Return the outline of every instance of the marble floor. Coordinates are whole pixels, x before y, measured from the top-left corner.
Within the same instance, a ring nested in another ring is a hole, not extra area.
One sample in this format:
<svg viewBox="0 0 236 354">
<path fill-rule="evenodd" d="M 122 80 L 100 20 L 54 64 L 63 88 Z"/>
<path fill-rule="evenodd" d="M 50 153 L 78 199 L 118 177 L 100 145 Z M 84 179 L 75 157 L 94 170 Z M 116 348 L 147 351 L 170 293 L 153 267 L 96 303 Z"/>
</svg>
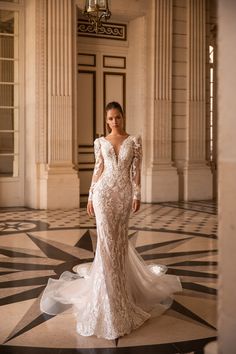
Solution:
<svg viewBox="0 0 236 354">
<path fill-rule="evenodd" d="M 40 313 L 39 306 L 40 297 L 49 277 L 56 278 L 65 270 L 71 270 L 74 265 L 92 260 L 96 249 L 96 229 L 94 219 L 87 216 L 85 209 L 45 211 L 22 208 L 0 208 L 0 354 L 27 354 L 132 354 L 203 353 L 204 345 L 216 338 L 217 254 L 217 217 L 215 204 L 207 200 L 198 202 L 178 203 L 142 204 L 141 210 L 130 218 L 129 237 L 144 260 L 148 263 L 164 264 L 168 266 L 168 273 L 180 276 L 184 291 L 176 295 L 172 307 L 162 316 L 148 320 L 142 327 L 116 341 L 111 341 L 94 337 L 82 337 L 76 333 L 74 316 L 68 313 L 57 316 L 51 316 Z"/>
</svg>

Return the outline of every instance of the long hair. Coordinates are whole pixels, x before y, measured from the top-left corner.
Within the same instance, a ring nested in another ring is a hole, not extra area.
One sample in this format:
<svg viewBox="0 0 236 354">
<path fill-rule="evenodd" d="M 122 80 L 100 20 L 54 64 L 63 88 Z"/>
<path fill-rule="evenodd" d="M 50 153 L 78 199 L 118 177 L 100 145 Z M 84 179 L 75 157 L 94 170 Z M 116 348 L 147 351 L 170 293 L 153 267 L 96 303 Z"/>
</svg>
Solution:
<svg viewBox="0 0 236 354">
<path fill-rule="evenodd" d="M 123 110 L 121 106 L 118 102 L 114 101 L 110 102 L 106 105 L 105 110 L 107 116 L 107 112 L 112 109 L 117 109 L 120 113 L 123 118 L 124 118 L 124 114 Z M 111 129 L 107 123 L 106 124 L 106 128 L 109 134 L 112 130 Z"/>
</svg>

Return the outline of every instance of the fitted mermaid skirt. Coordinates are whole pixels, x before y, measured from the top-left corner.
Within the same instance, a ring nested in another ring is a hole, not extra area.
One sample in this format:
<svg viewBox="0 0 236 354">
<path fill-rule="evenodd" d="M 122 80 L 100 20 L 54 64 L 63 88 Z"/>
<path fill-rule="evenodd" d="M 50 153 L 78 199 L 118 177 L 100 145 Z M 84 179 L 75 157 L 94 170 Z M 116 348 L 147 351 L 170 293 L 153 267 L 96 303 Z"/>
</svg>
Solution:
<svg viewBox="0 0 236 354">
<path fill-rule="evenodd" d="M 152 316 L 160 315 L 171 306 L 173 299 L 173 293 L 180 291 L 182 288 L 178 277 L 166 274 L 166 267 L 154 264 L 146 265 L 135 249 L 128 237 L 128 224 L 133 196 L 133 187 L 131 175 L 131 169 L 134 158 L 136 141 L 135 137 L 129 136 L 122 145 L 118 158 L 112 147 L 105 138 L 98 138 L 100 152 L 103 157 L 103 165 L 102 173 L 93 188 L 93 204 L 96 218 L 97 230 L 97 245 L 95 257 L 93 263 L 79 265 L 74 268 L 75 272 L 64 272 L 58 280 L 50 279 L 42 297 L 40 306 L 42 311 L 51 315 L 62 313 L 70 307 L 77 318 L 77 332 L 84 336 L 94 335 L 108 339 L 114 339 L 129 333 L 140 326 Z"/>
</svg>

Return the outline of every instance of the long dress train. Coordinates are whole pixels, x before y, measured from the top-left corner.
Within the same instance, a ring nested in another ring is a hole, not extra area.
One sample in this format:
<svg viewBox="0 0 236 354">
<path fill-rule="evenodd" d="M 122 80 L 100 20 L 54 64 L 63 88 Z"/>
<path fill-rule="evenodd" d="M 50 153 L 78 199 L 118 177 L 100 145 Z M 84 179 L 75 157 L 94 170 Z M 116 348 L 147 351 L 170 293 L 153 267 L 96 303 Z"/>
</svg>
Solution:
<svg viewBox="0 0 236 354">
<path fill-rule="evenodd" d="M 64 272 L 58 280 L 50 279 L 41 299 L 41 311 L 52 315 L 57 314 L 72 306 L 77 319 L 77 332 L 84 336 L 94 335 L 109 339 L 114 339 L 129 333 L 136 328 L 140 326 L 152 315 L 159 315 L 171 306 L 173 299 L 173 293 L 182 290 L 179 278 L 175 276 L 165 274 L 166 267 L 156 265 L 146 265 L 128 239 L 128 222 L 133 199 L 140 199 L 140 175 L 142 151 L 141 138 L 129 135 L 123 142 L 117 155 L 112 144 L 104 137 L 96 139 L 94 143 L 95 151 L 95 164 L 89 198 L 93 203 L 96 219 L 98 240 L 95 257 L 92 264 L 83 264 L 76 267 L 76 274 L 68 271 Z"/>
</svg>

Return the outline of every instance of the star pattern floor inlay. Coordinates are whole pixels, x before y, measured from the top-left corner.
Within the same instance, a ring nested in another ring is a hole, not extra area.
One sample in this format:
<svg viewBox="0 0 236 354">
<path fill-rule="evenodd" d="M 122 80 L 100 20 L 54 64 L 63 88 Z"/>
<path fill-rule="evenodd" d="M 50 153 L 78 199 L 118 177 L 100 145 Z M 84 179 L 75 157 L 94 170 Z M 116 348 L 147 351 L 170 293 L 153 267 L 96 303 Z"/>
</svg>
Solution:
<svg viewBox="0 0 236 354">
<path fill-rule="evenodd" d="M 40 313 L 39 303 L 42 292 L 49 278 L 58 278 L 63 271 L 72 269 L 75 264 L 93 261 L 96 248 L 96 228 L 95 221 L 87 216 L 85 209 L 44 211 L 21 208 L 16 209 L 8 208 L 1 209 L 0 230 L 0 313 L 2 321 L 0 335 L 0 354 L 11 353 L 61 354 L 72 353 L 142 353 L 146 352 L 155 354 L 176 353 L 202 353 L 202 349 L 207 342 L 216 338 L 217 257 L 217 220 L 215 204 L 207 202 L 143 204 L 140 211 L 131 217 L 129 237 L 139 253 L 146 262 L 164 264 L 168 266 L 168 273 L 180 276 L 184 291 L 176 295 L 172 307 L 163 316 L 149 320 L 142 327 L 116 341 L 110 341 L 94 337 L 82 337 L 75 332 L 75 318 L 69 311 L 59 316 L 50 316 Z"/>
</svg>

